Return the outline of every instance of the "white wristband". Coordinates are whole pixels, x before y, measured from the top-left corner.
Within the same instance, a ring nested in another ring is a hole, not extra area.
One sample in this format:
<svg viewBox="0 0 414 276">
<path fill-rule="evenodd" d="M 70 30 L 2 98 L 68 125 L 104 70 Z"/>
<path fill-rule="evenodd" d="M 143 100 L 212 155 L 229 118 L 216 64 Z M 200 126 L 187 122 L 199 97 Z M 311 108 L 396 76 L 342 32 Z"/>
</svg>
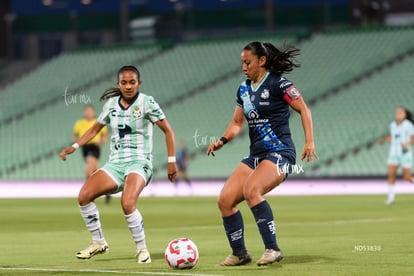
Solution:
<svg viewBox="0 0 414 276">
<path fill-rule="evenodd" d="M 176 156 L 168 156 L 168 163 L 175 163 L 176 161 Z"/>
<path fill-rule="evenodd" d="M 79 148 L 80 147 L 78 143 L 74 143 L 72 146 L 74 149 L 75 147 L 75 150 Z"/>
</svg>

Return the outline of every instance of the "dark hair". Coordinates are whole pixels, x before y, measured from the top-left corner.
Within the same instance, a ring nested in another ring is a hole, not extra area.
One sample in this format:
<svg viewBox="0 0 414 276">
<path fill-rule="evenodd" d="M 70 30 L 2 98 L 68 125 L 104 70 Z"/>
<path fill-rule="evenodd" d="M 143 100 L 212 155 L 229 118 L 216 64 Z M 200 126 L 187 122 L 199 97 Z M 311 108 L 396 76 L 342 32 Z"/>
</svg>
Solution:
<svg viewBox="0 0 414 276">
<path fill-rule="evenodd" d="M 265 68 L 269 71 L 274 73 L 281 74 L 292 71 L 296 67 L 300 67 L 300 64 L 293 61 L 294 57 L 299 56 L 300 49 L 293 46 L 284 44 L 282 50 L 278 49 L 272 43 L 266 42 L 264 43 L 257 41 L 248 44 L 242 49 L 251 51 L 253 55 L 260 57 L 265 56 L 266 60 Z"/>
<path fill-rule="evenodd" d="M 104 91 L 100 98 L 100 101 L 106 100 L 112 97 L 118 96 L 121 95 L 121 90 L 118 88 L 120 87 L 113 87 Z M 140 73 L 138 69 L 135 66 L 131 65 L 125 65 L 120 68 L 117 73 L 117 80 L 119 81 L 119 75 L 125 71 L 130 71 L 134 72 L 137 76 L 138 80 L 140 79 Z"/>
<path fill-rule="evenodd" d="M 399 107 L 401 108 L 405 111 L 406 115 L 406 119 L 412 123 L 413 125 L 414 123 L 414 118 L 412 113 L 406 108 L 402 106 Z"/>
</svg>

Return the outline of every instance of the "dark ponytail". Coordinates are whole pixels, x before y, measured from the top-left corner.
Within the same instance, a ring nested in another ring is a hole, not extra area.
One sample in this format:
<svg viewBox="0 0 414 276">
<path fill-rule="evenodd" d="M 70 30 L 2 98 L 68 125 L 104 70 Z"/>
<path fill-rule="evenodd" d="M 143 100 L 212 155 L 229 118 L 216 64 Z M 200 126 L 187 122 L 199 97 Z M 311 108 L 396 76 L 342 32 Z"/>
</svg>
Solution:
<svg viewBox="0 0 414 276">
<path fill-rule="evenodd" d="M 104 91 L 100 98 L 100 101 L 106 100 L 112 97 L 123 95 L 121 94 L 121 90 L 118 88 L 112 87 L 114 88 L 110 88 Z M 118 82 L 119 80 L 119 75 L 125 71 L 130 71 L 134 72 L 137 76 L 137 79 L 140 80 L 140 73 L 138 69 L 135 66 L 131 65 L 125 65 L 118 70 L 117 77 Z"/>
<path fill-rule="evenodd" d="M 406 119 L 412 123 L 413 124 L 414 124 L 414 120 L 413 115 L 407 108 L 403 107 L 401 107 L 405 110 L 406 114 Z"/>
<path fill-rule="evenodd" d="M 251 51 L 253 55 L 255 55 L 259 57 L 264 56 L 266 57 L 266 61 L 265 68 L 269 71 L 277 74 L 281 74 L 285 73 L 290 72 L 295 68 L 300 66 L 300 64 L 294 62 L 294 58 L 299 55 L 300 51 L 297 47 L 284 45 L 282 51 L 269 42 L 263 43 L 256 41 L 248 44 L 242 49 Z"/>
<path fill-rule="evenodd" d="M 119 96 L 121 95 L 121 90 L 118 88 L 112 87 L 114 88 L 110 88 L 104 91 L 99 100 L 102 101 L 106 100 L 112 97 Z"/>
</svg>

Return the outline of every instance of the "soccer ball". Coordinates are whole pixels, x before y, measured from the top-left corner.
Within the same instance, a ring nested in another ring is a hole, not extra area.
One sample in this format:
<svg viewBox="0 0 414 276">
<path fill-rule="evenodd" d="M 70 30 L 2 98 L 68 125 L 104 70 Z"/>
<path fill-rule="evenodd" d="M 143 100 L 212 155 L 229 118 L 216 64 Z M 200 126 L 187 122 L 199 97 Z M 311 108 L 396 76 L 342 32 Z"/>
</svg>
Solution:
<svg viewBox="0 0 414 276">
<path fill-rule="evenodd" d="M 178 269 L 191 269 L 196 265 L 198 261 L 199 255 L 197 247 L 194 242 L 187 238 L 179 238 L 170 241 L 165 251 L 165 258 L 167 263 L 171 268 Z"/>
</svg>

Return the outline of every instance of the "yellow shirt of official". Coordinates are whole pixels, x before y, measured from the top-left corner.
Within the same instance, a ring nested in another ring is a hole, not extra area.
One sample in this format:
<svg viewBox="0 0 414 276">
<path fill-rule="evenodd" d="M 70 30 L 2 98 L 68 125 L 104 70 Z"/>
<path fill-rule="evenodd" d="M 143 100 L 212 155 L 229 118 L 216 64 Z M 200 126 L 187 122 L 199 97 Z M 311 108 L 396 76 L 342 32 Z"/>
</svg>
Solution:
<svg viewBox="0 0 414 276">
<path fill-rule="evenodd" d="M 79 120 L 75 123 L 73 131 L 74 133 L 77 137 L 81 137 L 89 128 L 93 126 L 93 125 L 96 121 L 96 119 L 89 121 L 83 118 Z M 95 137 L 88 142 L 88 144 L 99 144 L 100 140 L 101 140 L 102 136 L 106 134 L 107 130 L 106 126 L 102 128 Z"/>
</svg>

